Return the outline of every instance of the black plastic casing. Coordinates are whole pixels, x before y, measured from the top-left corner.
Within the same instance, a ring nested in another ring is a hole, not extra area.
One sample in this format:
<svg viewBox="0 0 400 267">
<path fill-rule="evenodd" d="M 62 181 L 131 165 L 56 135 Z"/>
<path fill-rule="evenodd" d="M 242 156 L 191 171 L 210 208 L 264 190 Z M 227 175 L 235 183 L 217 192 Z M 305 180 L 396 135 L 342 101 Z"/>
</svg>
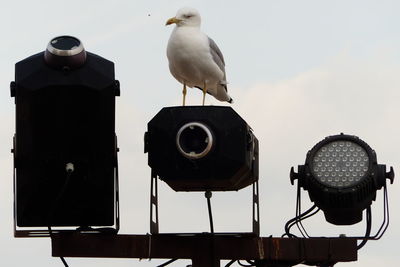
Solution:
<svg viewBox="0 0 400 267">
<path fill-rule="evenodd" d="M 113 62 L 88 52 L 85 63 L 77 69 L 60 70 L 46 64 L 43 51 L 15 64 L 15 80 L 10 87 L 16 103 L 16 133 L 14 138 L 15 202 L 17 225 L 21 227 L 42 226 L 108 226 L 114 224 L 115 214 L 115 186 L 117 159 L 117 148 L 115 130 L 115 96 L 119 94 L 119 83 L 115 79 Z M 74 163 L 74 171 L 67 183 L 65 167 L 67 163 Z"/>
<path fill-rule="evenodd" d="M 307 154 L 305 165 L 298 166 L 298 175 L 300 186 L 309 192 L 310 200 L 323 210 L 326 220 L 332 224 L 341 225 L 349 225 L 357 223 L 362 220 L 362 211 L 366 208 L 371 205 L 376 196 L 376 191 L 382 187 L 385 183 L 385 175 L 386 165 L 377 164 L 377 159 L 375 151 L 366 143 L 357 137 L 350 135 L 340 134 L 327 137 L 314 146 Z M 348 187 L 341 188 L 331 187 L 321 183 L 313 176 L 312 167 L 313 158 L 318 150 L 323 146 L 334 141 L 349 141 L 357 144 L 364 148 L 368 155 L 369 161 L 368 171 L 364 177 L 355 185 Z"/>
<path fill-rule="evenodd" d="M 182 107 L 165 107 L 148 123 L 148 131 L 145 135 L 145 152 L 148 152 L 148 163 L 152 170 L 175 191 L 223 191 L 238 190 L 247 186 L 258 180 L 258 141 L 245 121 L 230 107 L 214 106 L 186 106 Z M 198 159 L 189 159 L 179 152 L 176 142 L 177 133 L 182 126 L 190 122 L 198 122 L 203 124 L 211 130 L 214 141 L 213 147 L 207 155 Z"/>
</svg>

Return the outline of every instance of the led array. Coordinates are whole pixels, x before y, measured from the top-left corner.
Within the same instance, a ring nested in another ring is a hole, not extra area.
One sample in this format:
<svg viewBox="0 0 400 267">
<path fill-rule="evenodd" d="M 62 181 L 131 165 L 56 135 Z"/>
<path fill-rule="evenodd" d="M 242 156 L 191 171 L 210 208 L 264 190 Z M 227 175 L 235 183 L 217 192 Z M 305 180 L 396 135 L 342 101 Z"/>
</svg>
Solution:
<svg viewBox="0 0 400 267">
<path fill-rule="evenodd" d="M 322 146 L 315 154 L 312 163 L 313 164 L 312 169 L 315 178 L 325 185 L 342 188 L 343 187 L 349 187 L 358 183 L 365 175 L 368 171 L 369 163 L 369 158 L 366 150 L 356 143 L 348 141 L 334 141 Z"/>
</svg>

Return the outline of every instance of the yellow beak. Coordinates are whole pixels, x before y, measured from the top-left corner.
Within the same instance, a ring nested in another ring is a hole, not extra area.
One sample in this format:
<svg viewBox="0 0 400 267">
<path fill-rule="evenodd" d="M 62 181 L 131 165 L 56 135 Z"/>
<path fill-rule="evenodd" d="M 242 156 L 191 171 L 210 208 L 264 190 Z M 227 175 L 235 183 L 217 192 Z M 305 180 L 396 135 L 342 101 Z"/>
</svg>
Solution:
<svg viewBox="0 0 400 267">
<path fill-rule="evenodd" d="M 173 18 L 168 19 L 166 23 L 166 26 L 174 23 L 176 24 L 180 22 L 182 20 L 175 18 L 177 17 L 173 17 Z"/>
</svg>

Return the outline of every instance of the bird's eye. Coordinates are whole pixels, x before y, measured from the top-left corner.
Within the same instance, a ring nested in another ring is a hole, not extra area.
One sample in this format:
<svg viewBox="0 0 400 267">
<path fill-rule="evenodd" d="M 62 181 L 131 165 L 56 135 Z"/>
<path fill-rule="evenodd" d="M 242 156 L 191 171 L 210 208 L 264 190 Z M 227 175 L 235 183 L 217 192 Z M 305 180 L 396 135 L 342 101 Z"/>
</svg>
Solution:
<svg viewBox="0 0 400 267">
<path fill-rule="evenodd" d="M 189 15 L 191 14 L 187 15 L 184 15 L 185 18 L 189 18 L 193 17 L 193 15 Z"/>
</svg>

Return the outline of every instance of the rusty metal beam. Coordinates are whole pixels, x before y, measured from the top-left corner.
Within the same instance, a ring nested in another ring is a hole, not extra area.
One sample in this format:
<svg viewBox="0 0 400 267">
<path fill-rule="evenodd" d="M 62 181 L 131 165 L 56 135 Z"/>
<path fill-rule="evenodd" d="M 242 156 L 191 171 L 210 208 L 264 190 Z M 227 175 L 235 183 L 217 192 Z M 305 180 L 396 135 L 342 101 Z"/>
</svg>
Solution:
<svg viewBox="0 0 400 267">
<path fill-rule="evenodd" d="M 357 240 L 350 238 L 282 238 L 246 236 L 199 234 L 187 235 L 160 234 L 156 235 L 124 235 L 102 234 L 59 233 L 52 236 L 52 256 L 57 257 L 91 257 L 124 258 L 169 258 L 192 259 L 195 266 L 208 266 L 200 263 L 204 261 L 213 262 L 212 266 L 219 266 L 219 260 L 225 259 L 230 260 L 238 259 L 247 260 L 260 260 L 260 266 L 266 266 L 273 263 L 283 263 L 289 266 L 302 262 L 312 264 L 357 261 Z"/>
</svg>

